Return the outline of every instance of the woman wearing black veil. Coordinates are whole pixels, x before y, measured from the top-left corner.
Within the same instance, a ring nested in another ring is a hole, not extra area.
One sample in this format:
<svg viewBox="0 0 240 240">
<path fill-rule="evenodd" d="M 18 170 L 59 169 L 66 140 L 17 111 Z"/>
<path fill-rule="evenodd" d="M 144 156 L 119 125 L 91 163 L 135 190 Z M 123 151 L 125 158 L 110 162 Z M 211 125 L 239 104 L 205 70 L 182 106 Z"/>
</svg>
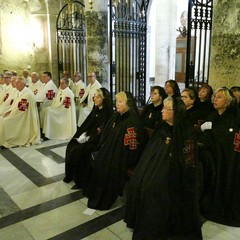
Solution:
<svg viewBox="0 0 240 240">
<path fill-rule="evenodd" d="M 147 239 L 170 240 L 197 240 L 202 239 L 201 232 L 201 226 L 199 218 L 196 176 L 196 146 L 193 140 L 189 140 L 184 126 L 185 112 L 185 107 L 183 101 L 177 98 L 168 97 L 164 101 L 164 106 L 162 112 L 163 123 L 150 139 L 129 182 L 127 194 L 126 211 L 124 220 L 127 224 L 127 226 L 134 229 L 133 235 L 133 239 L 140 240 Z"/>
<path fill-rule="evenodd" d="M 76 185 L 74 188 L 83 188 L 89 180 L 91 173 L 92 168 L 89 160 L 91 153 L 98 150 L 98 146 L 101 135 L 104 128 L 107 122 L 113 113 L 113 109 L 112 100 L 110 94 L 108 90 L 104 88 L 101 88 L 96 91 L 94 98 L 94 102 L 95 104 L 91 112 L 87 118 L 82 125 L 78 129 L 76 133 L 67 146 L 66 152 L 65 165 L 65 177 L 63 181 L 68 183 L 73 180 L 75 181 Z"/>
<path fill-rule="evenodd" d="M 143 148 L 144 144 L 144 134 L 142 126 L 139 119 L 138 112 L 134 99 L 131 93 L 127 92 L 121 92 L 116 95 L 116 109 L 117 111 L 109 121 L 103 133 L 100 143 L 100 149 L 94 161 L 94 168 L 90 187 L 84 191 L 88 198 L 88 207 L 93 209 L 106 210 L 110 208 L 117 198 L 118 196 L 122 196 L 124 187 L 128 179 L 127 170 L 135 168 Z"/>
</svg>

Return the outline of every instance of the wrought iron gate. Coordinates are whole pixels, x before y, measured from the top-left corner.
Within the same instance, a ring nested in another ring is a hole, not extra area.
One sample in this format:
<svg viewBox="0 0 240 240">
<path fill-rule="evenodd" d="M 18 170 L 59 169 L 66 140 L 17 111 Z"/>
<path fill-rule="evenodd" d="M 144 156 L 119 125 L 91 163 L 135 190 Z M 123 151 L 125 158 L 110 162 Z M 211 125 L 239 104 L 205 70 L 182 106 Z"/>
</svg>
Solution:
<svg viewBox="0 0 240 240">
<path fill-rule="evenodd" d="M 146 51 L 147 35 L 146 14 L 148 5 L 148 1 L 144 0 L 117 0 L 119 1 L 109 0 L 110 26 L 110 89 L 113 99 L 115 94 L 120 91 L 128 91 L 132 92 L 136 99 L 139 106 L 145 105 L 146 79 Z"/>
<path fill-rule="evenodd" d="M 58 76 L 60 80 L 61 73 L 65 70 L 72 74 L 76 71 L 81 72 L 82 78 L 84 80 L 86 80 L 86 35 L 85 18 L 84 14 L 85 6 L 81 2 L 77 1 L 70 0 L 66 5 L 65 4 L 58 14 L 56 26 L 57 30 L 57 43 L 58 65 Z"/>
<path fill-rule="evenodd" d="M 213 0 L 189 0 L 188 15 L 187 51 L 186 66 L 186 79 L 185 83 L 186 87 L 191 86 L 195 87 L 199 87 L 203 82 L 207 83 L 208 82 L 210 62 L 210 57 L 211 35 L 212 26 L 213 4 Z M 192 51 L 195 54 L 191 54 Z"/>
</svg>

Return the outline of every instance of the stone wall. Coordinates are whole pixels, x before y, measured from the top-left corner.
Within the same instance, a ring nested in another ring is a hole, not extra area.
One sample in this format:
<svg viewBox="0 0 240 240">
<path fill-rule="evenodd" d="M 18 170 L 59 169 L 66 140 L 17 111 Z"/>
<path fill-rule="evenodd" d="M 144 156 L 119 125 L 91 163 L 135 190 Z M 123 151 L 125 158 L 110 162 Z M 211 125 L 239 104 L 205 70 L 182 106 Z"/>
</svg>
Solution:
<svg viewBox="0 0 240 240">
<path fill-rule="evenodd" d="M 240 1 L 219 0 L 215 0 L 214 7 L 213 26 L 212 37 L 211 56 L 210 75 L 210 79 L 209 83 L 213 86 L 214 89 L 224 86 L 230 87 L 234 85 L 240 86 L 240 24 L 239 26 L 240 18 Z"/>
</svg>

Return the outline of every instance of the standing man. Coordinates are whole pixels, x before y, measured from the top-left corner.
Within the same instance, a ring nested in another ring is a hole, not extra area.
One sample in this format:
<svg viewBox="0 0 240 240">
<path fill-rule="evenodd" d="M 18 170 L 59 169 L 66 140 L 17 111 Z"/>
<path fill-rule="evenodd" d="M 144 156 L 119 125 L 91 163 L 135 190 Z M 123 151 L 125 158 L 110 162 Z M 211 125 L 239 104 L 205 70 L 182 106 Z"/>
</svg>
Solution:
<svg viewBox="0 0 240 240">
<path fill-rule="evenodd" d="M 74 94 L 74 98 L 76 107 L 76 112 L 77 120 L 79 115 L 80 101 L 83 96 L 85 92 L 86 87 L 85 83 L 81 80 L 81 73 L 77 71 L 74 74 L 74 76 L 73 80 L 74 78 L 73 88 L 72 90 Z"/>
<path fill-rule="evenodd" d="M 43 125 L 44 118 L 44 114 L 43 110 L 47 107 L 49 107 L 53 101 L 53 100 L 57 93 L 57 88 L 52 79 L 52 77 L 51 72 L 47 71 L 44 71 L 42 75 L 42 80 L 44 84 L 43 88 L 40 89 L 36 96 L 36 100 L 38 104 L 39 107 L 40 123 L 41 128 Z"/>
<path fill-rule="evenodd" d="M 92 73 L 88 74 L 88 81 L 89 83 L 87 87 L 85 92 L 80 101 L 81 106 L 79 110 L 78 126 L 80 127 L 91 111 L 94 105 L 93 97 L 96 90 L 102 87 L 102 85 L 97 81 L 96 76 L 94 72 L 90 72 Z"/>
</svg>

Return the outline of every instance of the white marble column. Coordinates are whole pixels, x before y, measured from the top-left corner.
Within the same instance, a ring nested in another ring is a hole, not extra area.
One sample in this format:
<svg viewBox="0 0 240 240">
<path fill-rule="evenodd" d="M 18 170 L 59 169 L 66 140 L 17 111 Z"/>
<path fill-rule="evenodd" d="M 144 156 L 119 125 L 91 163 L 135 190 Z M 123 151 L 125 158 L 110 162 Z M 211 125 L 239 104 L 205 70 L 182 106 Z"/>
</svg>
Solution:
<svg viewBox="0 0 240 240">
<path fill-rule="evenodd" d="M 177 0 L 162 0 L 160 1 L 156 0 L 156 30 L 155 63 L 155 84 L 163 86 L 166 80 L 171 79 L 175 79 L 175 66 L 176 44 L 176 32 L 177 26 L 176 28 L 177 14 Z"/>
</svg>

